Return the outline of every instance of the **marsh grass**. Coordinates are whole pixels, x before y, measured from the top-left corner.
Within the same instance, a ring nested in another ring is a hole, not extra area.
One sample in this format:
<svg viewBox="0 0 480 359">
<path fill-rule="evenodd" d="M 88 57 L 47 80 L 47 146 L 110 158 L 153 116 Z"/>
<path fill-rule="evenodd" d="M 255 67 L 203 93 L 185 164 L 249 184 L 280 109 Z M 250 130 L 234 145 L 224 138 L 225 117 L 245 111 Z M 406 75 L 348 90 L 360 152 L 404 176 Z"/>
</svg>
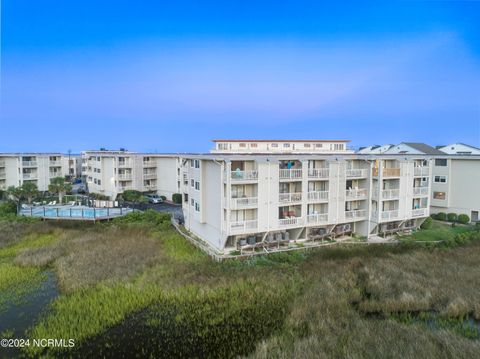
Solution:
<svg viewBox="0 0 480 359">
<path fill-rule="evenodd" d="M 77 351 L 67 352 L 30 350 L 27 354 L 36 357 L 40 355 L 84 357 L 95 355 L 98 349 L 104 357 L 126 356 L 140 352 L 153 357 L 196 356 L 231 357 L 245 354 L 255 358 L 289 357 L 409 358 L 480 357 L 480 343 L 469 330 L 454 326 L 468 316 L 480 318 L 480 307 L 477 290 L 480 286 L 480 243 L 462 227 L 433 226 L 429 232 L 421 230 L 399 245 L 351 245 L 281 253 L 219 263 L 213 261 L 172 230 L 168 217 L 148 213 L 128 217 L 109 224 L 88 226 L 50 225 L 41 228 L 45 236 L 55 233 L 56 239 L 39 242 L 27 235 L 39 224 L 28 224 L 29 230 L 21 230 L 22 235 L 3 248 L 5 263 L 19 271 L 40 270 L 46 266 L 54 269 L 63 292 L 28 332 L 29 337 L 76 338 Z M 396 319 L 406 313 L 436 311 L 444 321 L 434 329 Z M 415 242 L 424 238 L 447 238 L 449 245 L 424 247 Z"/>
</svg>

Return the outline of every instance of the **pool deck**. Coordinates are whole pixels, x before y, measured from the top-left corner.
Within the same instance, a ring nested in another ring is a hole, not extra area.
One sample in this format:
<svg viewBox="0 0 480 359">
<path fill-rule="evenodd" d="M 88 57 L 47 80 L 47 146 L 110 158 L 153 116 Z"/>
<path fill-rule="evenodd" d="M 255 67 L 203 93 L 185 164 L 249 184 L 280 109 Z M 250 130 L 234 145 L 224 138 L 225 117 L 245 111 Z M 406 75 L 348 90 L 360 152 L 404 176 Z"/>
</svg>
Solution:
<svg viewBox="0 0 480 359">
<path fill-rule="evenodd" d="M 32 206 L 30 207 L 25 207 L 20 209 L 20 215 L 31 217 L 41 218 L 45 220 L 67 220 L 90 221 L 103 221 L 123 216 L 134 211 L 130 208 L 97 208 L 81 206 Z"/>
</svg>

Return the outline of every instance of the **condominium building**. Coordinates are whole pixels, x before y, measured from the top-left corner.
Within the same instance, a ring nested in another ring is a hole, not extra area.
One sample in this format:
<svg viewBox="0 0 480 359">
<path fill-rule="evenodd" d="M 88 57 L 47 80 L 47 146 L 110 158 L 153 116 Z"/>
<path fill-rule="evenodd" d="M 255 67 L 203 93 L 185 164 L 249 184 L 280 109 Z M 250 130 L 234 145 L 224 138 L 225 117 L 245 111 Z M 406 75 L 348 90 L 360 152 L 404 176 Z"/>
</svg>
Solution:
<svg viewBox="0 0 480 359">
<path fill-rule="evenodd" d="M 125 190 L 136 190 L 142 192 L 155 193 L 166 196 L 169 200 L 174 193 L 179 193 L 180 181 L 179 158 L 174 155 L 142 154 L 123 150 L 115 151 L 99 150 L 101 151 L 88 151 L 82 152 L 82 173 L 90 193 L 97 193 L 108 197 L 114 199 Z"/>
<path fill-rule="evenodd" d="M 364 237 L 407 230 L 418 227 L 429 214 L 431 157 L 423 155 L 386 154 L 372 155 L 355 154 L 345 146 L 347 141 L 242 141 L 214 140 L 215 147 L 210 154 L 181 156 L 183 208 L 185 227 L 206 242 L 219 253 L 226 253 L 256 243 L 309 241 L 329 235 L 338 236 L 355 233 Z M 316 153 L 311 148 L 323 148 Z"/>
<path fill-rule="evenodd" d="M 433 177 L 432 188 L 431 209 L 432 213 L 436 213 L 440 212 L 451 213 L 464 214 L 468 215 L 472 222 L 479 221 L 480 203 L 480 155 L 457 155 L 453 154 L 449 155 L 445 154 L 443 157 L 439 156 L 434 160 L 432 179 Z"/>
<path fill-rule="evenodd" d="M 26 182 L 31 182 L 35 183 L 40 191 L 47 191 L 51 179 L 57 177 L 64 177 L 68 176 L 75 177 L 79 176 L 77 163 L 81 160 L 78 155 L 66 155 L 58 153 L 0 153 L 0 189 L 5 189 L 11 186 L 17 187 Z"/>
</svg>

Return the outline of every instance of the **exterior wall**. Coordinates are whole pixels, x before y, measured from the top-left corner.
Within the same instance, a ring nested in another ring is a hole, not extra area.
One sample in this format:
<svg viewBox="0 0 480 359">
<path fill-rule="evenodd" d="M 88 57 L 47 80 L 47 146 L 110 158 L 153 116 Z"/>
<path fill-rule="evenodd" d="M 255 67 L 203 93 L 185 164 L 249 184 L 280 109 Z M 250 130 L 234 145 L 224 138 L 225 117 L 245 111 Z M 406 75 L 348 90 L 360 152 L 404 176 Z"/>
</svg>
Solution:
<svg viewBox="0 0 480 359">
<path fill-rule="evenodd" d="M 452 144 L 439 148 L 439 150 L 447 154 L 465 154 L 480 155 L 480 149 L 460 143 L 454 143 L 456 144 Z"/>
<path fill-rule="evenodd" d="M 28 181 L 34 182 L 37 186 L 39 191 L 47 191 L 51 179 L 57 177 L 66 177 L 69 173 L 69 166 L 68 156 L 57 153 L 17 153 L 13 154 L 0 154 L 0 189 L 5 189 L 11 186 L 17 187 Z"/>
<path fill-rule="evenodd" d="M 256 140 L 238 140 L 234 141 L 224 140 L 214 140 L 216 146 L 210 151 L 213 153 L 292 153 L 353 153 L 353 151 L 347 148 L 347 141 L 322 141 L 302 140 L 292 141 L 264 140 L 260 141 Z"/>
<path fill-rule="evenodd" d="M 447 176 L 447 183 L 433 183 L 432 188 L 432 199 L 431 201 L 433 213 L 444 212 L 448 213 L 453 212 L 459 214 L 465 214 L 472 218 L 472 212 L 480 212 L 480 191 L 479 187 L 480 179 L 480 158 L 474 158 L 470 159 L 464 158 L 450 158 L 447 161 L 447 167 L 442 167 L 434 166 L 433 177 L 440 175 Z M 435 192 L 446 192 L 446 200 L 442 201 L 433 198 Z"/>
<path fill-rule="evenodd" d="M 167 199 L 171 200 L 174 193 L 180 193 L 180 172 L 179 157 L 172 157 L 170 158 L 155 158 L 157 165 L 157 185 L 156 190 L 158 194 L 167 197 Z"/>
</svg>

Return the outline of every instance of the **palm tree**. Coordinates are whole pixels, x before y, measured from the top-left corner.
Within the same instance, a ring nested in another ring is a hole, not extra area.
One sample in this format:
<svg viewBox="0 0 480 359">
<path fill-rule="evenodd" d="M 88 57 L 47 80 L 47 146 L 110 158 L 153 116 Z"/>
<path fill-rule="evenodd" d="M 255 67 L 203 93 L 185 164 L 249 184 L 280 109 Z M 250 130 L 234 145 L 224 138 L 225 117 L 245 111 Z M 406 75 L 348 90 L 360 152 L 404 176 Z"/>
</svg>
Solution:
<svg viewBox="0 0 480 359">
<path fill-rule="evenodd" d="M 122 196 L 123 200 L 129 202 L 133 202 L 133 209 L 137 203 L 143 203 L 146 201 L 144 196 L 143 195 L 140 191 L 132 190 L 125 190 L 122 194 Z"/>
<path fill-rule="evenodd" d="M 38 188 L 36 184 L 32 182 L 24 182 L 20 189 L 22 197 L 26 198 L 28 203 L 31 204 L 34 197 L 38 196 Z"/>
<path fill-rule="evenodd" d="M 6 193 L 7 198 L 13 199 L 17 204 L 18 205 L 21 199 L 23 194 L 22 193 L 21 187 L 17 187 L 11 186 L 7 188 Z"/>
<path fill-rule="evenodd" d="M 71 191 L 72 187 L 70 183 L 66 182 L 64 178 L 62 177 L 56 177 L 51 179 L 51 182 L 48 188 L 49 188 L 49 192 L 53 193 L 58 194 L 60 205 L 63 201 L 63 197 L 67 192 Z"/>
</svg>

